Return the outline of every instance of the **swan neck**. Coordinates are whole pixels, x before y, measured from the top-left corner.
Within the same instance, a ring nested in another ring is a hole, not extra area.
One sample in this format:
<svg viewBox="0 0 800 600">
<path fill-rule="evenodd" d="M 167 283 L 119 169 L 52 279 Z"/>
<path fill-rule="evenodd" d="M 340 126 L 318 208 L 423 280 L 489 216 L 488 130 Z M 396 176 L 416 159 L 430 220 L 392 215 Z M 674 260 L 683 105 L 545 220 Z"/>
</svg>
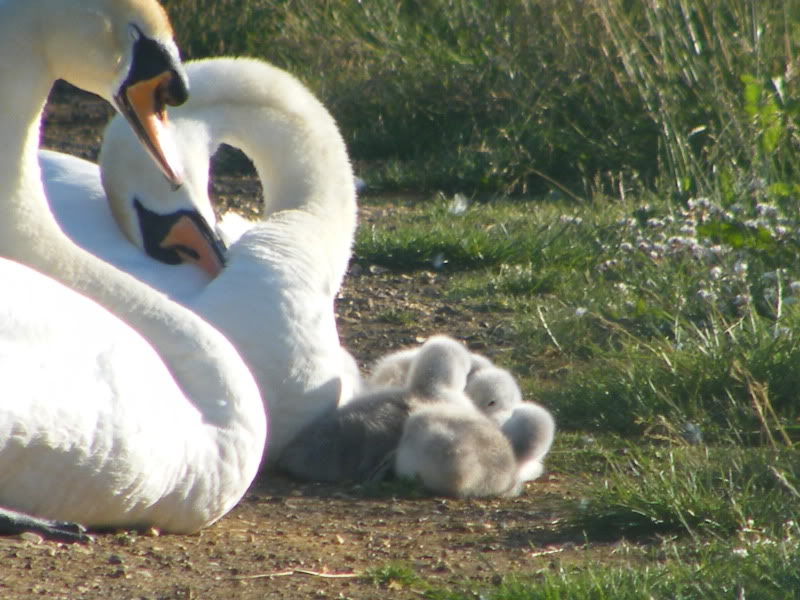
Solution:
<svg viewBox="0 0 800 600">
<path fill-rule="evenodd" d="M 332 220 L 355 219 L 355 192 L 352 171 L 344 143 L 333 121 L 321 107 L 316 111 L 288 113 L 282 105 L 275 104 L 233 106 L 218 112 L 223 118 L 215 117 L 211 110 L 204 118 L 211 124 L 211 140 L 215 149 L 223 142 L 241 149 L 252 161 L 263 186 L 266 215 L 285 210 L 300 210 L 324 219 L 329 226 Z"/>
<path fill-rule="evenodd" d="M 263 423 L 263 411 L 256 386 L 233 347 L 218 333 L 190 312 L 167 300 L 158 293 L 79 248 L 61 231 L 47 201 L 37 157 L 43 108 L 55 79 L 37 48 L 36 23 L 12 13 L 21 3 L 12 3 L 10 16 L 0 2 L 0 162 L 0 255 L 29 266 L 98 302 L 140 333 L 155 349 L 186 395 L 208 421 L 222 425 L 254 419 L 258 424 L 258 412 Z M 252 406 L 246 409 L 240 405 L 239 398 L 248 399 Z"/>
</svg>

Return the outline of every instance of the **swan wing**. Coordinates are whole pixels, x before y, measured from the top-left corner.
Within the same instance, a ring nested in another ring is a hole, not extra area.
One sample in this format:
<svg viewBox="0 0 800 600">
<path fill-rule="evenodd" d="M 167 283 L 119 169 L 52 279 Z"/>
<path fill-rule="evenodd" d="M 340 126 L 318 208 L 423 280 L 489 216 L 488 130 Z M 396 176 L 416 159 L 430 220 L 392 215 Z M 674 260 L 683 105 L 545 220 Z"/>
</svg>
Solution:
<svg viewBox="0 0 800 600">
<path fill-rule="evenodd" d="M 189 432 L 200 427 L 200 413 L 188 402 L 170 401 L 185 396 L 151 347 L 139 334 L 94 302 L 27 267 L 0 258 L 0 279 L 5 283 L 0 299 L 0 380 L 5 401 L 0 404 L 0 504 L 59 519 L 80 521 L 92 527 L 151 521 L 150 509 L 184 474 L 181 468 L 190 453 L 191 436 L 174 435 L 179 430 Z M 159 469 L 147 468 L 158 463 Z"/>
</svg>

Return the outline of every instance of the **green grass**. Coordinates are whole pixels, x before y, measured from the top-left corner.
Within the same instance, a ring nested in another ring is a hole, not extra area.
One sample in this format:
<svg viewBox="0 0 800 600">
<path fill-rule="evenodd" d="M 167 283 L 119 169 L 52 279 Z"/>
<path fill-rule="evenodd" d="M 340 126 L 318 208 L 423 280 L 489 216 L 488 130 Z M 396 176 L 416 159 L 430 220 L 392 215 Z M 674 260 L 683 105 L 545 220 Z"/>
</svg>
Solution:
<svg viewBox="0 0 800 600">
<path fill-rule="evenodd" d="M 797 521 L 800 516 L 798 450 L 770 450 L 730 447 L 704 448 L 679 446 L 659 449 L 635 447 L 621 454 L 609 456 L 609 470 L 602 486 L 593 481 L 585 488 L 587 502 L 574 522 L 591 535 L 614 536 L 647 533 L 712 534 L 718 536 L 732 536 L 738 531 L 755 528 L 772 535 L 778 535 L 787 521 Z"/>
<path fill-rule="evenodd" d="M 663 553 L 669 543 L 673 556 L 639 556 L 633 565 L 621 567 L 616 559 L 585 564 L 570 562 L 555 572 L 521 572 L 511 582 L 490 590 L 428 589 L 428 598 L 585 598 L 639 598 L 651 588 L 657 598 L 730 597 L 742 588 L 750 597 L 779 598 L 781 585 L 796 585 L 796 575 L 778 560 L 788 532 L 800 518 L 800 472 L 798 468 L 800 361 L 800 270 L 795 260 L 800 218 L 791 206 L 777 200 L 754 202 L 747 194 L 726 205 L 708 198 L 685 201 L 646 194 L 636 200 L 601 198 L 577 207 L 564 199 L 531 203 L 505 199 L 454 206 L 453 199 L 440 197 L 388 213 L 386 220 L 359 231 L 354 260 L 406 272 L 437 270 L 447 276 L 440 280 L 445 297 L 465 309 L 486 313 L 503 325 L 494 359 L 516 372 L 526 393 L 554 411 L 561 430 L 548 467 L 582 484 L 572 490 L 576 500 L 558 526 L 586 536 L 587 548 L 628 537 Z"/>
<path fill-rule="evenodd" d="M 411 588 L 417 590 L 423 590 L 429 588 L 428 584 L 409 566 L 401 563 L 394 563 L 370 569 L 362 576 L 362 579 L 371 583 L 376 586 L 389 591 L 406 588 Z"/>
<path fill-rule="evenodd" d="M 550 407 L 561 429 L 548 466 L 580 483 L 559 526 L 585 533 L 587 555 L 527 564 L 493 588 L 477 588 L 468 582 L 437 590 L 401 564 L 374 570 L 369 576 L 377 587 L 414 589 L 421 597 L 463 599 L 786 598 L 800 588 L 798 440 L 800 436 L 800 289 L 799 78 L 800 3 L 789 0 L 601 0 L 399 1 L 256 0 L 168 1 L 181 47 L 190 56 L 244 54 L 264 57 L 296 73 L 324 100 L 340 123 L 358 171 L 374 189 L 426 191 L 425 199 L 357 232 L 354 261 L 400 272 L 437 271 L 445 298 L 498 324 L 491 340 L 494 359 L 515 372 L 526 394 Z M 387 323 L 407 326 L 414 315 L 399 305 L 380 316 Z"/>
<path fill-rule="evenodd" d="M 800 5 L 791 0 L 659 1 L 592 0 L 566 3 L 555 0 L 450 1 L 382 0 L 343 2 L 332 0 L 221 0 L 211 4 L 197 0 L 167 0 L 181 47 L 191 57 L 240 53 L 264 57 L 295 72 L 321 96 L 341 124 L 353 156 L 371 184 L 385 188 L 437 189 L 484 193 L 558 190 L 584 197 L 599 189 L 627 192 L 655 184 L 679 194 L 717 192 L 729 195 L 741 190 L 796 194 L 799 101 L 795 50 L 800 32 Z"/>
<path fill-rule="evenodd" d="M 605 565 L 597 563 L 587 566 L 564 565 L 541 571 L 533 576 L 514 578 L 498 587 L 479 596 L 487 600 L 595 600 L 704 599 L 708 600 L 738 598 L 779 599 L 793 597 L 800 584 L 798 549 L 798 533 L 795 526 L 776 538 L 768 538 L 755 531 L 748 533 L 734 544 L 716 542 L 690 547 L 667 543 L 652 551 L 650 556 L 637 556 L 627 564 Z M 450 600 L 463 600 L 475 598 L 471 593 L 456 592 L 441 597 Z"/>
</svg>

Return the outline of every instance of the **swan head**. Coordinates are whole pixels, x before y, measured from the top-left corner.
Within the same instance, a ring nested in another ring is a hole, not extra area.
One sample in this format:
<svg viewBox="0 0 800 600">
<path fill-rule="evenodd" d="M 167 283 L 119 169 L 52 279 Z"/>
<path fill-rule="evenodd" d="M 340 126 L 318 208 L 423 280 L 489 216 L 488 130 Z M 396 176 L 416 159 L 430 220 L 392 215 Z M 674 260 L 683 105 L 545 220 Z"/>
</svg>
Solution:
<svg viewBox="0 0 800 600">
<path fill-rule="evenodd" d="M 182 182 L 182 171 L 175 147 L 166 126 L 166 106 L 183 104 L 188 96 L 188 81 L 173 38 L 173 32 L 165 11 L 155 0 L 41 0 L 30 4 L 47 22 L 40 23 L 44 60 L 55 77 L 62 77 L 77 86 L 97 94 L 111 103 L 126 119 L 161 171 L 174 187 Z"/>
<path fill-rule="evenodd" d="M 106 129 L 99 157 L 101 177 L 109 206 L 119 227 L 130 241 L 156 260 L 169 264 L 193 262 L 213 278 L 219 273 L 225 263 L 225 245 L 214 228 L 216 220 L 208 193 L 208 166 L 210 159 L 211 146 L 207 127 L 200 121 L 183 117 L 176 112 L 167 127 L 176 141 L 179 160 L 185 166 L 183 184 L 179 189 L 173 190 L 169 182 L 161 176 L 150 158 L 122 118 L 116 116 Z"/>
</svg>

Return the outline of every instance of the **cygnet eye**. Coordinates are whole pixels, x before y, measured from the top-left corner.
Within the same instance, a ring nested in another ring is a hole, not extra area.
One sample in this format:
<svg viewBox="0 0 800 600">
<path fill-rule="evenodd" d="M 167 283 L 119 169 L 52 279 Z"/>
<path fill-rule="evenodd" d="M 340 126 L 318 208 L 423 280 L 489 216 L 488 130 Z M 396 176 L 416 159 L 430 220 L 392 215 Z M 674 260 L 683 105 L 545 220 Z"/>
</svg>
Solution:
<svg viewBox="0 0 800 600">
<path fill-rule="evenodd" d="M 491 400 L 493 401 L 489 401 L 488 405 L 491 406 L 493 406 L 495 403 L 495 401 Z"/>
</svg>

